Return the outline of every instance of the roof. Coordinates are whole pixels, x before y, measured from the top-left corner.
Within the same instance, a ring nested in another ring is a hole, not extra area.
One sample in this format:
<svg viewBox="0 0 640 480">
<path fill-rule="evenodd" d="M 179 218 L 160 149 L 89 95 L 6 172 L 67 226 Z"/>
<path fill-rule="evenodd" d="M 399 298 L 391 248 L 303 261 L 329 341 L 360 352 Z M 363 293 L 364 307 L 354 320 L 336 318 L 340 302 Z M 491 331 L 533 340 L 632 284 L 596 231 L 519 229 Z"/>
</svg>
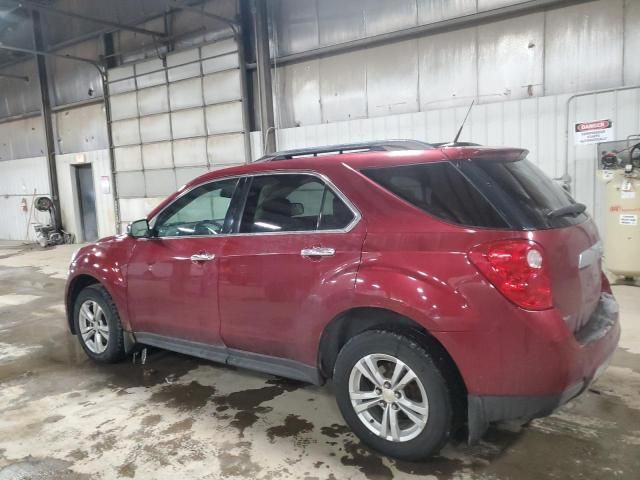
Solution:
<svg viewBox="0 0 640 480">
<path fill-rule="evenodd" d="M 278 170 L 322 170 L 324 166 L 339 164 L 356 169 L 452 160 L 461 160 L 473 158 L 490 159 L 517 160 L 525 157 L 529 150 L 517 148 L 497 147 L 489 147 L 473 145 L 435 147 L 429 144 L 410 140 L 396 140 L 389 142 L 374 142 L 367 144 L 347 144 L 277 152 L 252 163 L 239 166 L 226 168 L 207 173 L 189 183 L 189 185 L 198 184 L 215 178 Z M 419 149 L 408 149 L 409 144 Z M 406 148 L 401 148 L 401 143 Z"/>
<path fill-rule="evenodd" d="M 358 170 L 366 168 L 407 165 L 421 163 L 475 158 L 516 160 L 525 157 L 528 150 L 516 148 L 496 148 L 464 144 L 464 146 L 453 146 L 449 144 L 439 147 L 411 140 L 395 140 L 390 142 L 373 142 L 366 144 L 347 144 L 296 150 L 277 152 L 252 163 L 218 170 L 206 173 L 189 182 L 172 195 L 168 197 L 149 213 L 148 218 L 152 217 L 184 191 L 203 183 L 220 178 L 268 172 L 289 170 L 306 171 L 314 170 L 320 173 L 327 167 L 339 165 Z M 418 149 L 408 149 L 409 145 Z"/>
</svg>

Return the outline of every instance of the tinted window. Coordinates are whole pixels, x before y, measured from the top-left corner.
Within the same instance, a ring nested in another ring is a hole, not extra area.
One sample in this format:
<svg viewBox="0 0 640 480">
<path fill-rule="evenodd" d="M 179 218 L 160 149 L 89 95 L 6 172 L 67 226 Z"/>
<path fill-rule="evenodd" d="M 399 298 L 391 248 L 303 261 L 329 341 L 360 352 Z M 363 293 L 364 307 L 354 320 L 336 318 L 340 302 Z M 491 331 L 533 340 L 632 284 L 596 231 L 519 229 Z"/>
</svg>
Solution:
<svg viewBox="0 0 640 480">
<path fill-rule="evenodd" d="M 279 175 L 267 175 L 253 177 L 247 197 L 240 227 L 241 233 L 292 231 L 308 231 L 345 228 L 353 220 L 353 214 L 345 204 L 320 180 L 316 176 L 300 174 L 283 174 Z"/>
<path fill-rule="evenodd" d="M 504 228 L 509 226 L 493 207 L 465 177 L 450 162 L 439 162 L 404 166 L 364 169 L 362 173 L 394 194 L 421 209 L 445 221 L 463 225 L 492 228 Z"/>
<path fill-rule="evenodd" d="M 192 236 L 213 235 L 222 233 L 225 227 L 225 222 L 233 194 L 238 181 L 237 179 L 232 179 L 208 183 L 196 188 L 179 198 L 166 209 L 158 215 L 154 227 L 157 235 L 161 237 L 174 236 Z"/>
<path fill-rule="evenodd" d="M 555 183 L 537 167 L 527 159 L 515 161 L 481 160 L 474 160 L 462 161 L 458 163 L 460 170 L 466 175 L 513 226 L 524 229 L 542 229 L 562 227 L 584 222 L 587 218 L 586 214 L 569 215 L 550 217 L 549 212 L 569 206 L 575 203 L 565 190 Z"/>
</svg>

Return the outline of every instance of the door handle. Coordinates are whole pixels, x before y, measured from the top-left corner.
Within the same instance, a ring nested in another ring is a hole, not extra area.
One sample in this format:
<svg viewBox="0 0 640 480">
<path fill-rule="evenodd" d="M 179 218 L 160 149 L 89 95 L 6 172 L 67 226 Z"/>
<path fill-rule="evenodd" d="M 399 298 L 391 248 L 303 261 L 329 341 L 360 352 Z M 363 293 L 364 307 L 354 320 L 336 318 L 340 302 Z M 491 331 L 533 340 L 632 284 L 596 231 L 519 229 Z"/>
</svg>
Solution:
<svg viewBox="0 0 640 480">
<path fill-rule="evenodd" d="M 331 256 L 335 255 L 335 249 L 327 247 L 315 247 L 311 248 L 306 248 L 301 250 L 300 255 L 304 257 L 320 257 Z"/>
<path fill-rule="evenodd" d="M 193 263 L 194 262 L 210 261 L 216 258 L 214 254 L 206 253 L 197 253 L 199 254 L 195 254 L 191 255 L 190 259 Z"/>
</svg>

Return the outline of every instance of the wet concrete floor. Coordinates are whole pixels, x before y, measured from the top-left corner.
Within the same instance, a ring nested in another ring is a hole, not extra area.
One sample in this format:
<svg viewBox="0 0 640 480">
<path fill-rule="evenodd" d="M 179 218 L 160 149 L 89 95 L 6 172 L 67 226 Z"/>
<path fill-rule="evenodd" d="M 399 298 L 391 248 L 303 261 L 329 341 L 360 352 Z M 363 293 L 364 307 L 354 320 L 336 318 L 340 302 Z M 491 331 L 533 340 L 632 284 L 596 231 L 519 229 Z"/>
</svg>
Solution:
<svg viewBox="0 0 640 480">
<path fill-rule="evenodd" d="M 65 271 L 72 249 L 31 250 L 0 245 L 0 479 L 104 479 L 121 478 L 162 479 L 166 478 L 347 479 L 435 478 L 440 479 L 639 479 L 640 470 L 640 289 L 630 286 L 614 287 L 622 307 L 623 339 L 609 370 L 587 393 L 548 418 L 533 421 L 528 428 L 492 428 L 477 446 L 470 447 L 460 440 L 449 443 L 438 458 L 422 463 L 399 462 L 379 455 L 362 446 L 344 425 L 333 399 L 330 386 L 320 388 L 224 366 L 160 350 L 150 350 L 145 366 L 128 361 L 112 366 L 97 366 L 87 360 L 74 337 L 67 333 L 62 299 Z"/>
</svg>

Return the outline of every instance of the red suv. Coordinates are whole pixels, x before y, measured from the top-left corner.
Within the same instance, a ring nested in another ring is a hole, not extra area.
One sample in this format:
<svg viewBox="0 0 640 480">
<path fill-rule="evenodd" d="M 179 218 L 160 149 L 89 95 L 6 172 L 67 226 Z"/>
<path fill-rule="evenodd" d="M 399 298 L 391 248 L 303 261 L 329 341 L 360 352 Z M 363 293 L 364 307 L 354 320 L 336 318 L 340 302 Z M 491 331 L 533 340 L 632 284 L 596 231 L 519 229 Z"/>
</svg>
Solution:
<svg viewBox="0 0 640 480">
<path fill-rule="evenodd" d="M 466 426 L 470 441 L 478 439 L 492 421 L 527 420 L 547 414 L 584 391 L 603 370 L 616 347 L 620 333 L 617 305 L 601 269 L 601 245 L 596 227 L 584 208 L 526 159 L 527 150 L 473 146 L 434 146 L 411 141 L 393 141 L 281 152 L 249 165 L 210 172 L 182 187 L 143 219 L 132 223 L 127 234 L 106 238 L 81 248 L 72 259 L 66 293 L 69 326 L 90 358 L 100 362 L 117 362 L 139 345 L 149 345 L 316 384 L 332 379 L 343 418 L 363 442 L 390 456 L 414 460 L 436 453 L 455 430 Z"/>
</svg>

